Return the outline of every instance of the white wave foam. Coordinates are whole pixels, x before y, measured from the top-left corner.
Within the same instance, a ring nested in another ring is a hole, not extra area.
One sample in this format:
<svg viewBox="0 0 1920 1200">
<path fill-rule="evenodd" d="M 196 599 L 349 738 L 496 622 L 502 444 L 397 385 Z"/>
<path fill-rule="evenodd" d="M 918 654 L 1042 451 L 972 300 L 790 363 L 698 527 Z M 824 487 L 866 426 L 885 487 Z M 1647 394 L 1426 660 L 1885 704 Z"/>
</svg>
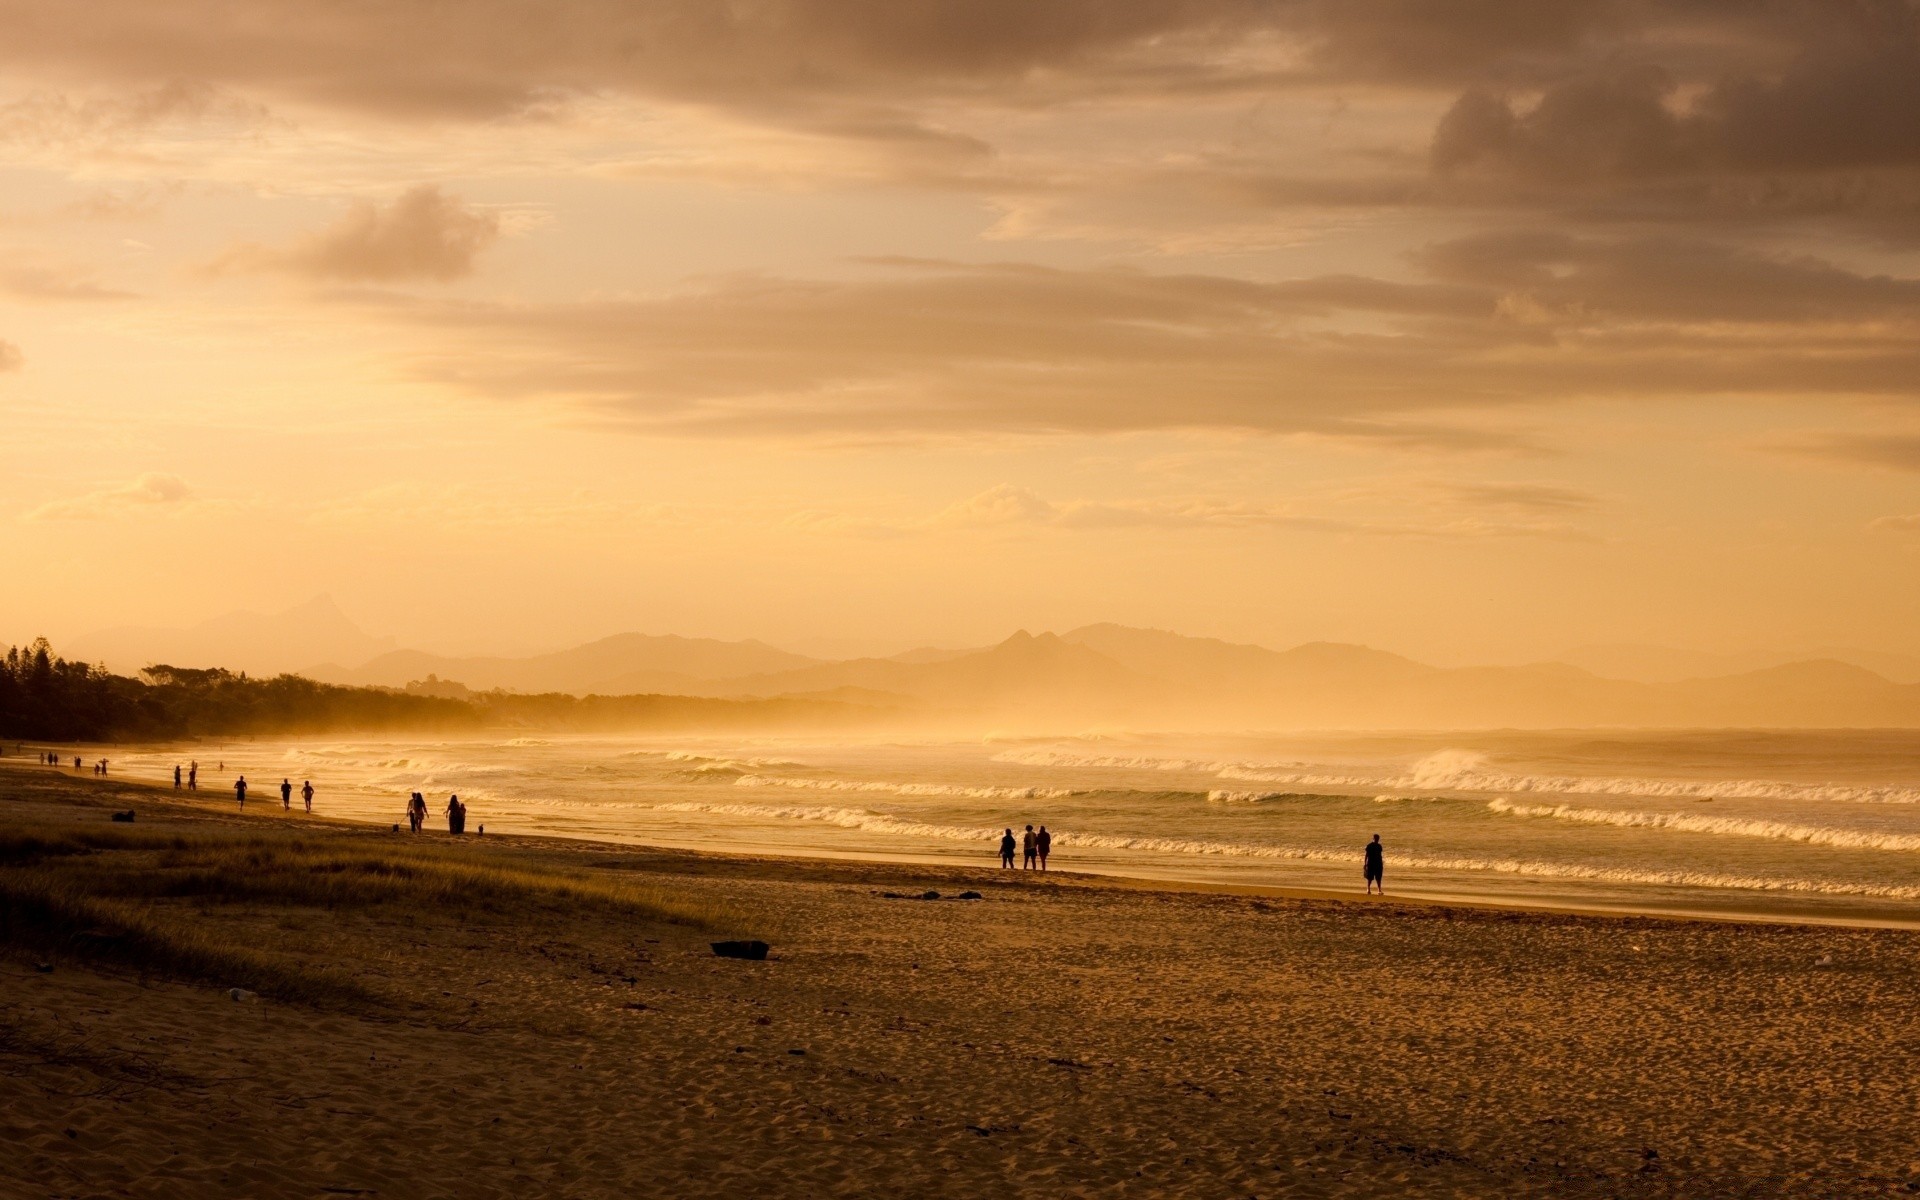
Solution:
<svg viewBox="0 0 1920 1200">
<path fill-rule="evenodd" d="M 1886 785 L 1800 784 L 1766 780 L 1667 780 L 1642 777 L 1594 777 L 1519 774 L 1487 769 L 1485 756 L 1470 751 L 1448 750 L 1429 755 L 1401 774 L 1272 773 L 1255 764 L 1227 764 L 1217 773 L 1220 778 L 1246 782 L 1281 783 L 1307 787 L 1380 788 L 1434 791 L 1495 792 L 1582 795 L 1616 795 L 1648 798 L 1755 799 L 1814 802 L 1920 804 L 1920 788 Z"/>
<path fill-rule="evenodd" d="M 984 842 L 999 838 L 1002 830 L 990 828 L 961 828 L 899 818 L 862 809 L 816 806 L 779 806 L 719 803 L 675 802 L 647 806 L 656 811 L 718 814 L 764 819 L 802 820 L 826 823 L 840 827 L 895 835 L 950 840 Z"/>
<path fill-rule="evenodd" d="M 1556 805 L 1527 805 L 1496 798 L 1486 806 L 1493 812 L 1523 817 L 1549 818 L 1582 823 L 1770 839 L 1844 848 L 1901 851 L 1920 850 L 1920 835 L 1880 833 L 1748 818 L 1707 816 L 1698 814 L 1612 810 Z"/>
<path fill-rule="evenodd" d="M 1132 769 L 1216 773 L 1233 764 L 1214 761 L 1163 757 L 1095 754 L 1047 748 L 1002 751 L 992 756 L 992 761 L 1021 765 L 1067 767 Z"/>
<path fill-rule="evenodd" d="M 1904 900 L 1920 899 L 1920 887 L 1669 870 L 1646 870 L 1531 860 L 1398 854 L 1388 864 L 1398 870 L 1410 869 L 1469 872 L 1622 884 L 1841 895 Z M 656 811 L 695 812 L 820 822 L 844 828 L 914 837 L 993 844 L 1000 835 L 1000 829 L 959 827 L 903 819 L 862 809 L 818 806 L 780 806 L 686 802 L 652 805 Z M 1052 840 L 1057 850 L 1083 848 L 1189 856 L 1243 858 L 1356 865 L 1355 851 L 1175 838 L 1055 831 Z"/>
<path fill-rule="evenodd" d="M 1004 800 L 1056 799 L 1085 794 L 1071 789 L 1019 788 L 930 784 L 908 784 L 888 782 L 797 778 L 754 775 L 746 775 L 734 780 L 737 787 L 772 787 L 839 792 Z"/>
</svg>

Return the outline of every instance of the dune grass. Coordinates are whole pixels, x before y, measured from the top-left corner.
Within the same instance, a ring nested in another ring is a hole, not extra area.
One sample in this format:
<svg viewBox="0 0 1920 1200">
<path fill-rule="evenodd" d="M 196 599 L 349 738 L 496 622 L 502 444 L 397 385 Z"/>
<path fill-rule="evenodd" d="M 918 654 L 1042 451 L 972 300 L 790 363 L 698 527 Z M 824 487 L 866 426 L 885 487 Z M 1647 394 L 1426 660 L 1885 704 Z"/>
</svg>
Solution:
<svg viewBox="0 0 1920 1200">
<path fill-rule="evenodd" d="M 309 911 L 343 917 L 371 909 L 454 915 L 460 920 L 545 922 L 584 910 L 643 929 L 669 925 L 734 934 L 743 926 L 739 914 L 672 896 L 660 888 L 556 865 L 524 851 L 450 843 L 396 844 L 360 831 L 269 835 L 223 827 L 177 831 L 61 824 L 0 828 L 0 945 L 42 956 L 112 963 L 168 977 L 253 991 L 288 1001 L 321 1005 L 381 1003 L 379 996 L 339 967 L 272 945 L 243 945 L 217 932 L 224 923 L 201 919 L 217 910 Z"/>
</svg>

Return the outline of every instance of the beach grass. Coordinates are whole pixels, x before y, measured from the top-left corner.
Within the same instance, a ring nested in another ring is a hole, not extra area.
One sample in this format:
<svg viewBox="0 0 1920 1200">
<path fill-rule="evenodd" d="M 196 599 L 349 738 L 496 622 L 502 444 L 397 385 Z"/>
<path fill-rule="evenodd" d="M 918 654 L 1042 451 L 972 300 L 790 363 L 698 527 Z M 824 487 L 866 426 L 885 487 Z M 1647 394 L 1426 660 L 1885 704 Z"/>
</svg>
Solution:
<svg viewBox="0 0 1920 1200">
<path fill-rule="evenodd" d="M 381 1004 L 383 995 L 315 956 L 262 950 L 242 943 L 204 919 L 213 909 L 257 908 L 339 914 L 347 910 L 450 913 L 465 921 L 563 921 L 584 911 L 642 929 L 668 925 L 732 935 L 745 925 L 740 914 L 714 902 L 679 899 L 658 885 L 537 862 L 526 853 L 467 844 L 392 845 L 379 835 L 333 830 L 311 834 L 250 832 L 217 826 L 189 831 L 15 824 L 0 834 L 0 945 L 31 955 L 117 965 L 165 977 L 242 989 L 287 1001 L 325 1006 Z"/>
</svg>

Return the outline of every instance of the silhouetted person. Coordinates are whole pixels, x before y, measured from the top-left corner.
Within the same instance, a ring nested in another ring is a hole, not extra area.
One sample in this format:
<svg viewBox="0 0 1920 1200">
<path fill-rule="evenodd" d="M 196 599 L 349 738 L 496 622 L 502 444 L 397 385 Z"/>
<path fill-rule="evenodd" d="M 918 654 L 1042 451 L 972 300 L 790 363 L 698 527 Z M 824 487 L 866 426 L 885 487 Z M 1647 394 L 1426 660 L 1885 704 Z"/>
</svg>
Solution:
<svg viewBox="0 0 1920 1200">
<path fill-rule="evenodd" d="M 450 834 L 459 835 L 463 829 L 465 810 L 457 795 L 451 795 L 445 810 L 448 819 Z"/>
<path fill-rule="evenodd" d="M 1384 896 L 1384 852 L 1379 835 L 1375 834 L 1365 848 L 1363 870 L 1368 894 L 1373 894 L 1376 886 Z"/>
<path fill-rule="evenodd" d="M 177 790 L 181 788 L 182 784 L 182 769 L 177 763 L 173 770 L 173 787 Z"/>
<path fill-rule="evenodd" d="M 73 768 L 77 771 L 82 766 L 82 760 L 80 756 L 76 755 L 73 762 Z"/>
<path fill-rule="evenodd" d="M 190 764 L 187 780 L 187 790 L 197 790 L 197 759 Z"/>
<path fill-rule="evenodd" d="M 283 810 L 290 811 L 292 791 L 292 786 L 289 779 L 283 778 L 283 782 L 280 786 L 280 791 L 283 801 Z"/>
<path fill-rule="evenodd" d="M 1011 869 L 1014 865 L 1014 857 L 1016 849 L 1016 842 L 1010 826 L 1005 831 L 1000 843 L 1000 855 L 1003 868 Z"/>
<path fill-rule="evenodd" d="M 246 798 L 248 785 L 243 775 L 237 778 L 234 787 L 239 807 L 243 811 Z"/>
<path fill-rule="evenodd" d="M 1039 865 L 1039 869 L 1043 872 L 1047 870 L 1047 863 L 1052 840 L 1051 835 L 1043 824 L 1039 829 L 1036 839 Z"/>
<path fill-rule="evenodd" d="M 427 806 L 423 796 L 420 792 L 414 792 L 411 796 L 407 811 L 411 832 L 416 833 L 420 832 L 427 816 Z"/>
<path fill-rule="evenodd" d="M 301 792 L 306 813 L 311 813 L 314 790 L 310 781 L 303 781 Z"/>
<path fill-rule="evenodd" d="M 1037 865 L 1037 840 L 1033 825 L 1027 824 L 1022 839 L 1022 869 L 1035 869 Z"/>
</svg>

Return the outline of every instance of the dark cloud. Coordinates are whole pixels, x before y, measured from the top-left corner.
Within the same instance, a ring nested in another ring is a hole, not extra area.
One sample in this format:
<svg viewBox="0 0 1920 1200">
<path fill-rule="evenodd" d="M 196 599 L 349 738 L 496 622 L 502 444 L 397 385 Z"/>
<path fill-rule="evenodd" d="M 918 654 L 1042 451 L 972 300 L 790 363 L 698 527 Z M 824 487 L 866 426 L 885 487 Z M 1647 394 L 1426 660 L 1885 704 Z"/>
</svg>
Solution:
<svg viewBox="0 0 1920 1200">
<path fill-rule="evenodd" d="M 1745 395 L 1920 397 L 1914 281 L 1858 277 L 1824 264 L 1760 259 L 1710 246 L 1585 242 L 1547 235 L 1439 246 L 1428 260 L 1446 279 L 1429 283 L 1326 277 L 1267 283 L 1212 276 L 1014 266 L 926 267 L 836 283 L 739 276 L 679 295 L 641 301 L 545 306 L 405 305 L 398 313 L 427 327 L 446 350 L 413 363 L 413 373 L 487 395 L 555 401 L 609 420 L 691 431 L 811 435 L 1098 431 L 1193 427 L 1308 433 L 1428 446 L 1491 444 L 1463 414 L 1597 397 L 1664 398 Z M 1674 264 L 1677 297 L 1661 294 L 1662 263 Z M 1782 301 L 1764 290 L 1781 279 L 1800 298 Z M 1507 500 L 1545 505 L 1557 498 L 1539 491 Z"/>
<path fill-rule="evenodd" d="M 1542 231 L 1515 231 L 1472 236 L 1430 246 L 1414 258 L 1438 279 L 1503 289 L 1507 303 L 1524 299 L 1533 313 L 1575 321 L 1614 317 L 1693 322 L 1712 321 L 1803 323 L 1915 317 L 1920 314 L 1920 280 L 1861 275 L 1810 257 L 1782 257 L 1719 243 L 1669 237 L 1605 239 Z"/>
<path fill-rule="evenodd" d="M 1190 171 L 1186 184 L 1254 206 L 1521 208 L 1583 218 L 1667 222 L 1820 219 L 1854 222 L 1882 237 L 1920 238 L 1920 23 L 1913 0 L 1457 0 L 974 0 L 760 0 L 746 5 L 693 0 L 476 0 L 463 4 L 316 4 L 295 0 L 98 0 L 79 6 L 0 0 L 0 68 L 42 87 L 108 88 L 122 97 L 74 102 L 52 93 L 0 112 L 0 135 L 12 124 L 44 138 L 150 122 L 240 112 L 241 96 L 332 105 L 393 119 L 486 120 L 552 112 L 576 98 L 612 95 L 723 109 L 741 119 L 866 144 L 914 183 L 1014 193 L 1036 182 L 983 169 L 995 149 L 967 120 L 985 109 L 1034 109 L 1080 101 L 1188 103 L 1226 96 L 1264 102 L 1333 103 L 1355 88 L 1395 95 L 1422 123 L 1404 133 L 1413 158 L 1429 133 L 1431 171 L 1358 171 L 1346 160 L 1302 171 L 1298 152 Z M 1087 194 L 1114 187 L 1109 176 L 1078 182 Z"/>
</svg>

